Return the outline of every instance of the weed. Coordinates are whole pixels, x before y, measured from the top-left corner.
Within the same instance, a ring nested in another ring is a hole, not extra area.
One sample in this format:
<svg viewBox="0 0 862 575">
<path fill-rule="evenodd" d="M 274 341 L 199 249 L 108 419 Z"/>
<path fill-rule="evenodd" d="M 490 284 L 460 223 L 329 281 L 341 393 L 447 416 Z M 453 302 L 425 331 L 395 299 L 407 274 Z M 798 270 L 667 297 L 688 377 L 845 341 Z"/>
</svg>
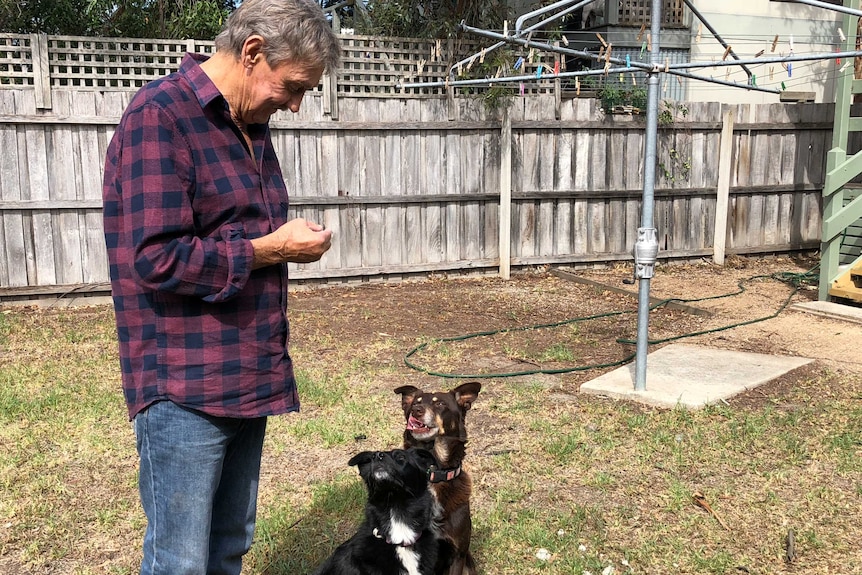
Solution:
<svg viewBox="0 0 862 575">
<path fill-rule="evenodd" d="M 343 377 L 338 378 L 322 373 L 313 373 L 307 370 L 297 370 L 296 375 L 298 390 L 304 402 L 314 404 L 320 407 L 331 407 L 341 403 L 348 391 L 348 387 Z"/>
<path fill-rule="evenodd" d="M 545 451 L 563 465 L 569 464 L 574 460 L 576 456 L 588 457 L 591 453 L 592 449 L 588 444 L 580 429 L 577 429 L 567 433 L 556 434 L 545 441 L 543 447 Z"/>
<path fill-rule="evenodd" d="M 647 426 L 649 419 L 647 413 L 637 413 L 626 417 L 625 420 L 626 427 L 630 430 L 634 430 L 641 429 Z"/>
<path fill-rule="evenodd" d="M 736 561 L 732 554 L 723 550 L 712 552 L 704 550 L 698 550 L 693 555 L 693 564 L 698 571 L 704 573 L 710 573 L 718 575 L 731 572 L 736 565 Z"/>
<path fill-rule="evenodd" d="M 615 484 L 615 480 L 612 474 L 602 471 L 597 471 L 587 483 L 587 485 L 599 488 L 609 487 Z"/>
<path fill-rule="evenodd" d="M 676 513 L 691 505 L 691 500 L 692 492 L 691 487 L 676 479 L 672 479 L 669 485 L 666 502 L 667 510 Z"/>
<path fill-rule="evenodd" d="M 546 350 L 539 358 L 541 362 L 571 362 L 575 361 L 576 357 L 569 345 L 562 343 L 557 343 Z"/>
</svg>

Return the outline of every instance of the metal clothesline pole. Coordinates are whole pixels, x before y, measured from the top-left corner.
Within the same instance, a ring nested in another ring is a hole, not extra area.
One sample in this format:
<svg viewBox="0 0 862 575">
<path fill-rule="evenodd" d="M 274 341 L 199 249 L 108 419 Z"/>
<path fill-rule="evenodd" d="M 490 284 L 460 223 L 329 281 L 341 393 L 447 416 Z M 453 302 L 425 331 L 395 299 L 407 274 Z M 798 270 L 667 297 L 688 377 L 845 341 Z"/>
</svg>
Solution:
<svg viewBox="0 0 862 575">
<path fill-rule="evenodd" d="M 641 224 L 637 232 L 637 238 L 633 252 L 635 263 L 635 276 L 638 280 L 638 310 L 634 391 L 645 391 L 649 339 L 648 332 L 650 297 L 650 283 L 653 276 L 658 253 L 657 231 L 654 225 L 654 198 L 656 163 L 659 88 L 660 34 L 662 0 L 652 0 L 651 17 L 651 44 L 650 59 L 653 69 L 647 80 L 647 111 L 645 133 L 643 192 Z"/>
<path fill-rule="evenodd" d="M 610 68 L 606 71 L 602 70 L 586 70 L 575 72 L 561 72 L 556 74 L 550 73 L 544 74 L 539 78 L 534 74 L 514 76 L 503 76 L 492 78 L 483 78 L 445 81 L 402 83 L 396 85 L 396 89 L 407 89 L 441 87 L 482 86 L 515 82 L 523 82 L 534 81 L 538 79 L 570 78 L 608 75 L 630 73 L 637 71 L 648 73 L 653 70 L 635 70 L 630 67 L 623 66 Z M 697 75 L 678 70 L 666 72 L 670 75 L 736 88 L 774 94 L 779 94 L 782 90 L 762 87 L 749 84 L 741 84 L 731 81 Z M 859 51 L 857 55 L 862 55 Z"/>
<path fill-rule="evenodd" d="M 718 32 L 708 21 L 693 4 L 690 0 L 683 0 L 684 3 L 692 13 L 707 29 L 733 59 L 738 60 L 740 59 L 737 54 L 733 51 L 732 47 L 726 42 Z M 745 71 L 750 80 L 753 74 L 744 64 L 742 67 Z"/>
<path fill-rule="evenodd" d="M 801 3 L 824 9 L 847 14 L 862 17 L 862 10 L 859 10 L 847 7 L 841 5 L 831 4 L 825 2 L 814 0 L 789 0 L 790 2 Z"/>
<path fill-rule="evenodd" d="M 567 7 L 552 17 L 541 22 L 543 24 L 553 19 L 556 19 L 564 15 L 581 7 L 585 6 L 595 0 L 561 0 L 557 2 L 526 13 L 518 17 L 516 21 L 515 28 L 516 35 L 520 35 L 525 22 L 533 17 L 542 15 L 560 8 Z"/>
</svg>

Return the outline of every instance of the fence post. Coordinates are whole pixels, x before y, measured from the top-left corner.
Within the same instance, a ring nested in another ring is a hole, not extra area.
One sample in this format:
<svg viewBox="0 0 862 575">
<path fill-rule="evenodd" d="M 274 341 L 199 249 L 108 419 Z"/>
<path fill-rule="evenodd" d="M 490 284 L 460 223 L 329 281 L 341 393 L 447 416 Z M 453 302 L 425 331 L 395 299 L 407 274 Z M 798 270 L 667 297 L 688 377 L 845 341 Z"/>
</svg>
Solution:
<svg viewBox="0 0 862 575">
<path fill-rule="evenodd" d="M 448 84 L 450 76 L 447 70 L 447 85 L 446 87 L 447 99 L 448 117 L 449 121 L 456 121 L 457 116 L 454 87 Z M 451 37 L 447 39 L 447 53 L 444 58 L 454 59 L 454 41 Z"/>
<path fill-rule="evenodd" d="M 322 87 L 323 91 L 322 95 L 323 113 L 330 116 L 332 120 L 338 120 L 337 85 L 337 71 L 331 70 L 327 70 L 322 79 Z"/>
<path fill-rule="evenodd" d="M 511 211 L 512 157 L 512 125 L 508 106 L 504 106 L 502 110 L 502 121 L 500 141 L 500 192 L 499 215 L 499 274 L 501 278 L 506 280 L 510 279 L 511 269 Z"/>
<path fill-rule="evenodd" d="M 714 262 L 719 265 L 723 265 L 725 260 L 729 197 L 732 163 L 733 130 L 734 122 L 734 112 L 732 108 L 725 108 L 722 121 L 722 130 L 720 138 L 716 209 L 715 215 L 714 234 Z"/>
<path fill-rule="evenodd" d="M 554 90 L 555 112 L 555 119 L 560 121 L 561 115 L 561 81 L 559 76 L 554 78 Z M 561 58 L 559 53 L 555 52 L 554 55 L 554 69 L 560 68 L 560 70 L 563 70 L 565 65 L 565 60 Z M 560 41 L 553 42 L 555 47 L 559 48 Z"/>
<path fill-rule="evenodd" d="M 620 5 L 621 3 L 615 0 L 602 0 L 605 2 L 604 13 L 604 25 L 618 25 L 620 18 Z"/>
<path fill-rule="evenodd" d="M 48 50 L 48 38 L 47 34 L 30 34 L 31 53 L 34 76 L 34 86 L 36 105 L 36 109 L 52 109 L 52 98 L 50 74 L 50 66 Z"/>
</svg>

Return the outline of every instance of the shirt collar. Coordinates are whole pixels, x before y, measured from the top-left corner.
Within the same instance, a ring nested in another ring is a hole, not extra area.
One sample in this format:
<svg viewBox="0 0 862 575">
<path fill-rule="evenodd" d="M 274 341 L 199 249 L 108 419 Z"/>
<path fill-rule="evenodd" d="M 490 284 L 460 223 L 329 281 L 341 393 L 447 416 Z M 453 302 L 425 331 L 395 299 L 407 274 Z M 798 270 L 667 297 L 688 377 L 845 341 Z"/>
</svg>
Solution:
<svg viewBox="0 0 862 575">
<path fill-rule="evenodd" d="M 209 59 L 208 55 L 193 53 L 188 53 L 184 56 L 179 69 L 179 73 L 186 78 L 197 97 L 202 108 L 205 108 L 214 101 L 221 98 L 223 102 L 223 96 L 207 74 L 201 69 L 200 64 Z"/>
</svg>

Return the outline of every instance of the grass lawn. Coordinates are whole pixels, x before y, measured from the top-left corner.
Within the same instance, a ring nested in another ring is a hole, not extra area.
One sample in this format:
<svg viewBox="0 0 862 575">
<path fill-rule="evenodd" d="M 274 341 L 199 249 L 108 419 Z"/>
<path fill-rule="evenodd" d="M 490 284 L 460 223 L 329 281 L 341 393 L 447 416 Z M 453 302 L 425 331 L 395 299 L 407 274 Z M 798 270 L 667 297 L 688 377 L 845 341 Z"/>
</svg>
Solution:
<svg viewBox="0 0 862 575">
<path fill-rule="evenodd" d="M 663 410 L 576 393 L 578 385 L 599 372 L 487 378 L 469 417 L 468 463 L 473 475 L 474 554 L 482 572 L 490 575 L 668 573 L 862 573 L 862 386 L 862 351 L 846 362 L 825 356 L 777 381 L 722 404 L 700 410 Z M 449 389 L 460 382 L 416 372 L 403 364 L 406 352 L 434 337 L 583 316 L 631 305 L 617 296 L 567 284 L 549 276 L 532 276 L 507 283 L 493 279 L 445 280 L 315 290 L 291 294 L 292 343 L 303 403 L 303 412 L 270 420 L 261 485 L 258 533 L 245 572 L 278 575 L 307 573 L 352 531 L 361 516 L 365 492 L 355 470 L 345 463 L 360 450 L 390 449 L 399 445 L 403 421 L 394 388 L 405 383 Z M 0 573 L 126 574 L 136 572 L 145 519 L 138 503 L 134 438 L 121 397 L 112 308 L 97 306 L 73 309 L 8 309 L 0 312 Z M 477 370 L 502 364 L 555 366 L 624 356 L 612 339 L 630 333 L 632 326 L 614 318 L 609 324 L 556 327 L 545 333 L 505 333 L 488 340 L 428 346 L 415 360 L 439 368 Z M 755 350 L 782 341 L 789 350 L 815 320 L 799 314 L 799 332 L 773 320 L 738 334 L 735 329 L 694 342 Z M 693 332 L 705 320 L 669 312 L 655 317 L 656 329 L 683 324 Z M 862 328 L 820 323 L 838 338 L 860 338 Z"/>
</svg>

